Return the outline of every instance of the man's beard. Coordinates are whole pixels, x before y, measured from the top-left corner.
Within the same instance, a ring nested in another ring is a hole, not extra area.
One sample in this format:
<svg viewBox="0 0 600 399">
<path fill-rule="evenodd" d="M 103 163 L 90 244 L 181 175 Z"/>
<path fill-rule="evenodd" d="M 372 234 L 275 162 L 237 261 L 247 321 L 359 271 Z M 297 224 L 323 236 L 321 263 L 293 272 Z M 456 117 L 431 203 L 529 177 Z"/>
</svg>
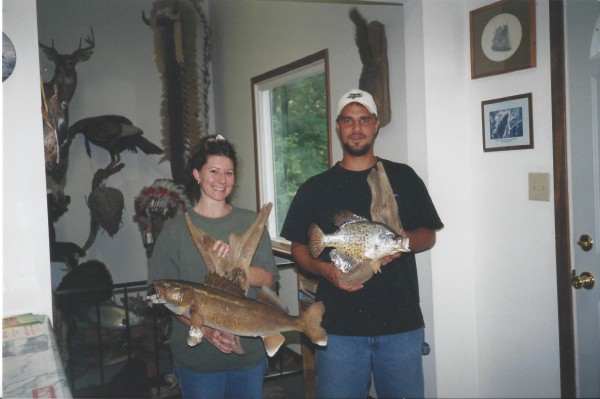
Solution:
<svg viewBox="0 0 600 399">
<path fill-rule="evenodd" d="M 366 154 L 371 150 L 372 144 L 368 143 L 363 146 L 359 148 L 352 148 L 349 144 L 344 142 L 343 146 L 346 152 L 351 155 L 357 157 L 362 156 Z"/>
</svg>

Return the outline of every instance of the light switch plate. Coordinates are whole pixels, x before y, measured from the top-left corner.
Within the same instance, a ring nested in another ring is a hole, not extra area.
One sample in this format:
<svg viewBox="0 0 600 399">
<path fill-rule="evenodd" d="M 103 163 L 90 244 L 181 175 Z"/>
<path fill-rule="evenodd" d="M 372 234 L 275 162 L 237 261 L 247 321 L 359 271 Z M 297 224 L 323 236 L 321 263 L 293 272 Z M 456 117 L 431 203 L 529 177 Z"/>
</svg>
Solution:
<svg viewBox="0 0 600 399">
<path fill-rule="evenodd" d="M 529 173 L 529 200 L 540 201 L 550 201 L 550 177 L 549 173 Z"/>
</svg>

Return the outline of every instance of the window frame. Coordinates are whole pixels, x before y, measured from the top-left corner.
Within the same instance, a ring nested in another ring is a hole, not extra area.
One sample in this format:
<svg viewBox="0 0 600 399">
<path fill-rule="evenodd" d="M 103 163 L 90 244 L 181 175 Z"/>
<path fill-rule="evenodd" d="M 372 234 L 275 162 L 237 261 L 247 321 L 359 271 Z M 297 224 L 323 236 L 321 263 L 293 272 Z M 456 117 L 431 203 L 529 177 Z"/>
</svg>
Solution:
<svg viewBox="0 0 600 399">
<path fill-rule="evenodd" d="M 328 155 L 327 166 L 331 167 L 332 158 L 331 135 L 330 97 L 329 86 L 329 73 L 328 50 L 325 49 L 315 53 L 251 78 L 252 107 L 256 187 L 256 196 L 257 210 L 261 208 L 266 202 L 272 202 L 275 210 L 274 175 L 272 168 L 273 162 L 270 104 L 265 98 L 272 89 L 283 85 L 296 79 L 314 75 L 317 68 L 325 73 L 325 82 L 327 117 L 327 137 Z M 267 224 L 271 238 L 274 253 L 285 256 L 290 254 L 290 242 L 281 237 L 276 236 L 276 217 L 275 212 L 271 212 Z"/>
</svg>

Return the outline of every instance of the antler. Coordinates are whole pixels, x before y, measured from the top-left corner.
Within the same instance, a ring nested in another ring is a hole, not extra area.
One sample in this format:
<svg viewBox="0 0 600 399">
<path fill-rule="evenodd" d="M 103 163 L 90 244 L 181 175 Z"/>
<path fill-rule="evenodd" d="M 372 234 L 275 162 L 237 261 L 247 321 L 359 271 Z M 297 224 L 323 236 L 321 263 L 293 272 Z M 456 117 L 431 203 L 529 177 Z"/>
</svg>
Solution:
<svg viewBox="0 0 600 399">
<path fill-rule="evenodd" d="M 52 47 L 49 47 L 39 42 L 39 45 L 42 50 L 49 60 L 54 61 L 55 61 L 59 54 L 54 47 L 54 39 L 52 39 Z"/>
<path fill-rule="evenodd" d="M 89 45 L 84 48 L 81 47 L 82 43 L 82 38 L 80 38 L 79 44 L 79 48 L 72 53 L 71 56 L 76 62 L 88 60 L 92 55 L 92 51 L 95 46 L 95 39 L 93 29 L 90 25 L 91 36 L 87 35 L 84 40 Z"/>
</svg>

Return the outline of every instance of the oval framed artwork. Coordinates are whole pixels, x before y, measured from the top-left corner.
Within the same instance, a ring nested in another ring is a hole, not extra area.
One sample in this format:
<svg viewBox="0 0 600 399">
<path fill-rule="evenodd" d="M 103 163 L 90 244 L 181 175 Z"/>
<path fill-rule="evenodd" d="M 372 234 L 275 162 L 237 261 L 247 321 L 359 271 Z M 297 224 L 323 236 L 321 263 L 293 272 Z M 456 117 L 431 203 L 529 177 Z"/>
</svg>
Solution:
<svg viewBox="0 0 600 399">
<path fill-rule="evenodd" d="M 3 44 L 2 59 L 3 63 L 2 76 L 3 83 L 12 73 L 16 65 L 16 52 L 13 44 L 9 37 L 3 32 L 2 34 L 3 38 Z"/>
</svg>

